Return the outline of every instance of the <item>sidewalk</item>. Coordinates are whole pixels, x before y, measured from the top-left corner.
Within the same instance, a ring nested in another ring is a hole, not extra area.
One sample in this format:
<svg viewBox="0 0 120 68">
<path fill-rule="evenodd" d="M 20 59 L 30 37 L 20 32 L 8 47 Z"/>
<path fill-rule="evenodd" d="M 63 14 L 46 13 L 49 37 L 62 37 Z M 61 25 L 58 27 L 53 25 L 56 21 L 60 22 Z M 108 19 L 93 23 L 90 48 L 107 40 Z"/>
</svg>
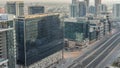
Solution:
<svg viewBox="0 0 120 68">
<path fill-rule="evenodd" d="M 55 65 L 55 68 L 67 68 L 71 65 L 77 60 L 75 59 L 80 59 L 78 58 L 89 50 L 92 49 L 98 44 L 103 41 L 104 41 L 109 37 L 113 35 L 116 31 L 117 30 L 113 29 L 111 34 L 109 34 L 103 37 L 102 39 L 98 40 L 95 42 L 91 44 L 89 44 L 86 48 L 80 49 L 82 50 L 72 52 L 64 51 L 64 60 Z"/>
</svg>

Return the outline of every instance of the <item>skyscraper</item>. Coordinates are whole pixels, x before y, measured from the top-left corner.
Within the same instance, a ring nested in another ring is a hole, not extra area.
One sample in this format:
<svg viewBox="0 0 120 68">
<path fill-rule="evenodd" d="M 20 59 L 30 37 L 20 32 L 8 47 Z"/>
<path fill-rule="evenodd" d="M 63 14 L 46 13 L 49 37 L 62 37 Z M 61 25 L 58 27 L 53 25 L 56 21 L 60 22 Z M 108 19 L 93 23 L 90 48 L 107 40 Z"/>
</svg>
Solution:
<svg viewBox="0 0 120 68">
<path fill-rule="evenodd" d="M 6 12 L 9 14 L 13 14 L 17 16 L 24 15 L 24 2 L 22 1 L 8 1 L 6 5 Z"/>
<path fill-rule="evenodd" d="M 62 57 L 63 41 L 63 34 L 62 25 L 61 27 L 62 22 L 60 22 L 59 15 L 58 13 L 53 13 L 55 14 L 42 14 L 32 15 L 28 15 L 20 17 L 17 19 L 16 20 L 16 31 L 17 45 L 18 49 L 17 56 L 18 56 L 17 58 L 17 62 L 20 67 L 21 65 L 21 68 L 45 68 L 53 64 L 54 63 L 55 63 L 62 59 L 63 55 Z"/>
<path fill-rule="evenodd" d="M 74 4 L 71 4 L 70 7 L 70 13 L 71 17 L 77 17 L 78 15 L 77 16 L 78 12 L 78 6 Z"/>
<path fill-rule="evenodd" d="M 2 14 L 0 14 L 0 62 L 1 63 L 0 66 L 0 67 L 3 66 L 3 65 L 1 65 L 4 61 L 5 62 L 8 62 L 8 64 L 4 64 L 9 66 L 7 67 L 9 68 L 15 68 L 16 62 L 15 58 L 16 60 L 16 48 L 15 44 L 16 46 L 15 40 L 15 36 L 14 21 L 14 15 Z M 1 61 L 3 61 L 2 63 Z"/>
<path fill-rule="evenodd" d="M 120 4 L 114 4 L 113 7 L 113 19 L 119 20 L 120 18 Z"/>
<path fill-rule="evenodd" d="M 45 11 L 45 10 L 44 6 L 29 6 L 28 9 L 28 14 L 38 14 L 46 12 Z"/>
<path fill-rule="evenodd" d="M 96 10 L 96 16 L 99 12 L 99 5 L 101 4 L 101 0 L 95 0 L 95 4 Z"/>
<path fill-rule="evenodd" d="M 78 7 L 78 15 L 77 13 L 78 17 L 82 17 L 86 16 L 87 9 L 86 5 L 87 6 L 85 1 L 80 1 L 78 5 L 79 9 Z"/>
<path fill-rule="evenodd" d="M 85 0 L 87 6 L 86 7 L 86 12 L 89 13 L 89 0 Z"/>
<path fill-rule="evenodd" d="M 87 4 L 87 8 L 89 5 L 89 0 L 85 0 Z"/>
<path fill-rule="evenodd" d="M 77 4 L 79 1 L 80 0 L 72 0 L 72 4 Z"/>
<path fill-rule="evenodd" d="M 73 17 L 78 17 L 78 8 L 79 10 L 78 4 L 79 0 L 72 0 L 72 4 L 70 6 L 70 16 Z"/>
<path fill-rule="evenodd" d="M 70 7 L 71 13 L 71 17 L 81 17 L 86 16 L 87 8 L 87 6 L 86 1 L 73 0 L 73 1 Z"/>
<path fill-rule="evenodd" d="M 99 9 L 99 13 L 106 12 L 107 12 L 107 5 L 103 4 L 99 4 L 99 8 L 97 9 Z"/>
<path fill-rule="evenodd" d="M 95 6 L 90 6 L 89 9 L 89 13 L 95 14 L 96 13 L 96 9 Z"/>
</svg>

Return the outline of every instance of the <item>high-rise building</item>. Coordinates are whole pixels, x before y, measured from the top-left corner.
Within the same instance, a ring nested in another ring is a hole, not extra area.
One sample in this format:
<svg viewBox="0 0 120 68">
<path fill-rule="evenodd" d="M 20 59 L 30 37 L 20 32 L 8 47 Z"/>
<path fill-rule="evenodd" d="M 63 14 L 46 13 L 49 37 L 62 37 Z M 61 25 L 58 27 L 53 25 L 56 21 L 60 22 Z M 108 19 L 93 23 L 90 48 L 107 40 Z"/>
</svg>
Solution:
<svg viewBox="0 0 120 68">
<path fill-rule="evenodd" d="M 72 4 L 77 4 L 79 1 L 80 0 L 72 0 Z"/>
<path fill-rule="evenodd" d="M 87 11 L 87 7 L 85 6 L 87 6 L 85 1 L 80 1 L 78 5 L 79 9 L 78 7 L 78 15 L 77 13 L 78 17 L 82 17 L 86 16 Z"/>
<path fill-rule="evenodd" d="M 13 14 L 17 16 L 25 15 L 24 14 L 24 2 L 22 1 L 8 1 L 6 4 L 6 12 L 9 14 Z"/>
<path fill-rule="evenodd" d="M 44 6 L 29 6 L 28 9 L 28 14 L 38 14 L 46 12 L 45 11 L 45 10 Z"/>
<path fill-rule="evenodd" d="M 70 6 L 71 13 L 70 11 L 71 15 L 70 13 L 71 17 L 82 17 L 86 16 L 87 10 L 87 6 L 86 1 L 73 0 L 71 5 Z"/>
<path fill-rule="evenodd" d="M 85 0 L 87 4 L 87 7 L 89 7 L 89 0 Z"/>
<path fill-rule="evenodd" d="M 99 12 L 99 5 L 101 4 L 101 0 L 95 0 L 95 4 L 96 10 L 96 16 Z"/>
<path fill-rule="evenodd" d="M 86 7 L 86 12 L 89 13 L 89 0 L 85 0 L 87 6 Z"/>
<path fill-rule="evenodd" d="M 71 9 L 70 7 L 70 13 L 71 17 L 77 17 L 78 15 L 77 16 L 78 12 L 78 6 L 74 4 L 72 4 L 70 5 Z"/>
<path fill-rule="evenodd" d="M 73 17 L 77 17 L 78 15 L 78 8 L 79 10 L 78 5 L 79 0 L 72 0 L 72 4 L 70 6 L 70 16 Z"/>
<path fill-rule="evenodd" d="M 120 18 L 120 4 L 114 4 L 113 7 L 113 19 L 119 20 Z"/>
<path fill-rule="evenodd" d="M 103 4 L 99 4 L 99 13 L 106 12 L 107 12 L 107 5 Z"/>
<path fill-rule="evenodd" d="M 90 6 L 89 9 L 89 13 L 94 14 L 96 13 L 96 9 L 95 6 Z"/>
<path fill-rule="evenodd" d="M 15 41 L 16 43 L 15 39 L 15 35 L 14 22 L 14 15 L 4 14 L 0 14 L 0 65 L 1 67 L 0 68 L 3 67 L 3 64 L 8 65 L 8 67 L 9 68 L 15 68 L 16 64 L 16 46 L 14 45 L 16 45 Z M 7 63 L 8 61 L 8 64 Z"/>
<path fill-rule="evenodd" d="M 19 16 L 17 20 L 16 18 L 16 31 L 17 45 L 18 49 L 17 56 L 17 64 L 20 66 L 18 67 L 25 68 L 45 68 L 57 62 L 63 58 L 62 51 L 64 43 L 63 42 L 63 32 L 62 23 L 59 18 L 59 14 L 58 13 L 54 13 L 52 14 L 43 14 L 31 15 L 27 15 L 20 17 Z"/>
</svg>

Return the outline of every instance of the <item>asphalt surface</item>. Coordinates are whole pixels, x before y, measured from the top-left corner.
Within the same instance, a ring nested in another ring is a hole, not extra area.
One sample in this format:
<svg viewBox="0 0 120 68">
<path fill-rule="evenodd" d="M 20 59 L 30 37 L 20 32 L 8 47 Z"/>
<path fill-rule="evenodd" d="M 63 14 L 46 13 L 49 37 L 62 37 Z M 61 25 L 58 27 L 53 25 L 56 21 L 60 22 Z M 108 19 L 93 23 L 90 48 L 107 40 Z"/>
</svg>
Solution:
<svg viewBox="0 0 120 68">
<path fill-rule="evenodd" d="M 95 58 L 96 59 L 91 62 L 86 66 L 84 67 L 87 68 L 96 68 L 97 65 L 103 60 L 104 60 L 105 57 L 118 45 L 120 41 L 120 39 L 119 37 L 116 41 L 115 39 L 115 42 L 110 44 L 113 44 L 109 46 L 103 51 L 102 51 L 101 55 L 99 55 Z M 102 50 L 102 49 L 101 48 L 101 50 Z M 100 53 L 99 52 L 99 54 L 100 54 Z"/>
<path fill-rule="evenodd" d="M 72 64 L 69 68 L 96 68 L 97 65 L 103 60 L 104 60 L 104 58 L 108 55 L 109 55 L 110 52 L 119 44 L 120 40 L 120 32 L 118 35 L 117 33 L 119 32 L 116 33 L 110 37 L 108 37 L 100 43 L 95 47 L 89 51 L 87 52 L 75 61 L 76 62 Z"/>
</svg>

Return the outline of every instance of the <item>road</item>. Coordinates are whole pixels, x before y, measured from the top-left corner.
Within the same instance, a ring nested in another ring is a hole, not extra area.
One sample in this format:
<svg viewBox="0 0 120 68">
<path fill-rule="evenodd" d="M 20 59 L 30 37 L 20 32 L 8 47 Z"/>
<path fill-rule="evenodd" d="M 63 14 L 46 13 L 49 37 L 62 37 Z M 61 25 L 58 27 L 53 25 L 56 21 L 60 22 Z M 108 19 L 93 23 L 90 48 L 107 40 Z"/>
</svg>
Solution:
<svg viewBox="0 0 120 68">
<path fill-rule="evenodd" d="M 109 55 L 110 52 L 119 44 L 120 40 L 120 33 L 117 33 L 115 34 L 111 37 L 105 40 L 99 44 L 91 50 L 87 52 L 85 52 L 87 53 L 81 56 L 81 57 L 77 59 L 78 60 L 74 62 L 73 65 L 72 65 L 68 68 L 81 68 L 79 67 L 84 68 L 98 68 L 98 64 L 103 60 L 104 60 L 104 58 L 108 55 Z"/>
</svg>

